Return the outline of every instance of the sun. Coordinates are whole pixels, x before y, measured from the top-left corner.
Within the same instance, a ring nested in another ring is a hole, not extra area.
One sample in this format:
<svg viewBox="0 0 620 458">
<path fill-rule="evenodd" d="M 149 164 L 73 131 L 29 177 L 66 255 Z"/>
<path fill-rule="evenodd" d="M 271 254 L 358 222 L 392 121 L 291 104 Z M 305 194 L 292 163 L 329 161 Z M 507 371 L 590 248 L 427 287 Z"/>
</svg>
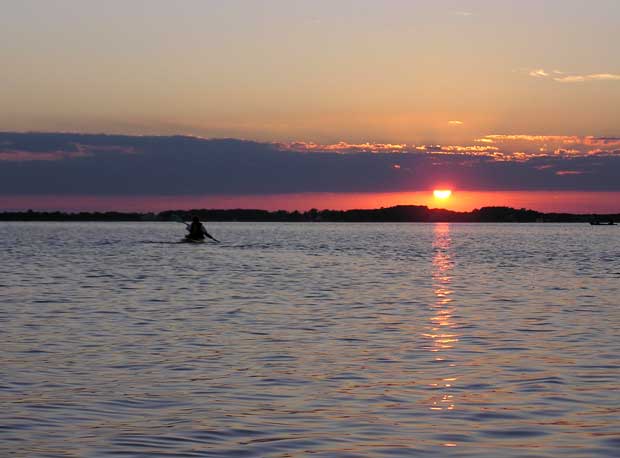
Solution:
<svg viewBox="0 0 620 458">
<path fill-rule="evenodd" d="M 436 199 L 445 200 L 449 198 L 452 194 L 452 191 L 448 189 L 437 189 L 433 191 L 433 194 Z"/>
</svg>

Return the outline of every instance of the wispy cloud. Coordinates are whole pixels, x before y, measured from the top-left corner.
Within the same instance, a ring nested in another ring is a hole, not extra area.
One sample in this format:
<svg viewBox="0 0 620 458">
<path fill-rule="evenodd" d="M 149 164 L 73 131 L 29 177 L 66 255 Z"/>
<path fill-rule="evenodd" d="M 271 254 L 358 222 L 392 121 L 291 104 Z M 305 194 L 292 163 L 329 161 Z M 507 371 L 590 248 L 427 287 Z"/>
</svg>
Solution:
<svg viewBox="0 0 620 458">
<path fill-rule="evenodd" d="M 474 14 L 474 13 L 467 11 L 453 11 L 452 14 L 457 16 L 468 17 L 473 16 Z"/>
<path fill-rule="evenodd" d="M 565 136 L 566 135 L 541 135 L 519 134 L 490 134 L 492 135 L 487 135 L 475 141 L 478 142 L 490 143 L 512 141 L 535 142 L 557 142 L 566 144 L 579 143 L 583 141 L 583 138 L 595 138 L 593 137 Z"/>
<path fill-rule="evenodd" d="M 533 69 L 528 72 L 529 76 L 541 78 L 539 77 L 547 77 L 550 75 L 543 69 Z"/>
<path fill-rule="evenodd" d="M 463 121 L 455 120 L 451 120 L 447 122 L 449 123 L 448 124 L 452 126 L 459 126 L 464 124 Z"/>
<path fill-rule="evenodd" d="M 529 76 L 537 78 L 549 78 L 556 82 L 565 83 L 581 83 L 589 81 L 607 81 L 620 80 L 620 74 L 606 73 L 580 74 L 569 74 L 558 70 L 554 70 L 550 72 L 543 69 L 533 69 L 528 71 Z"/>
<path fill-rule="evenodd" d="M 620 74 L 614 74 L 604 73 L 602 74 L 576 75 L 571 76 L 555 77 L 553 79 L 558 82 L 565 83 L 577 83 L 589 81 L 594 80 L 620 80 Z"/>
</svg>

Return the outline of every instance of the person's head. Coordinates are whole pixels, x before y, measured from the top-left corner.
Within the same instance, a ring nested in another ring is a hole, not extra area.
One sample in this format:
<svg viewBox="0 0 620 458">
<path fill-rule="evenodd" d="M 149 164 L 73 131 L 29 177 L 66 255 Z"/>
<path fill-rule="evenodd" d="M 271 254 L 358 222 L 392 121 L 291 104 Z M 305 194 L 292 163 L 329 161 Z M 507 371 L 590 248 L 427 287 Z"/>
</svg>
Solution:
<svg viewBox="0 0 620 458">
<path fill-rule="evenodd" d="M 197 222 L 195 223 L 199 222 L 199 220 L 198 216 L 193 216 L 192 218 L 192 222 Z"/>
</svg>

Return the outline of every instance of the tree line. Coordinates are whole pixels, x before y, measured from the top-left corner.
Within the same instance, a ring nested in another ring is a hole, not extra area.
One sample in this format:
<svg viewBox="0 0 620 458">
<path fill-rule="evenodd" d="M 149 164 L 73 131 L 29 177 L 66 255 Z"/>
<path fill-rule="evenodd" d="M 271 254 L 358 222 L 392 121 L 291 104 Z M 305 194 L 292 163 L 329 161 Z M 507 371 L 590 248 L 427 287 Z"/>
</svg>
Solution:
<svg viewBox="0 0 620 458">
<path fill-rule="evenodd" d="M 468 212 L 459 212 L 441 209 L 431 209 L 426 206 L 408 205 L 401 205 L 392 207 L 375 209 L 329 210 L 287 211 L 283 210 L 271 211 L 256 209 L 213 209 L 169 210 L 156 213 L 122 212 L 113 211 L 107 212 L 65 212 L 25 211 L 0 213 L 0 221 L 180 221 L 187 221 L 196 216 L 205 221 L 281 222 L 561 222 L 620 221 L 620 213 L 612 214 L 592 214 L 544 213 L 532 210 L 498 206 L 492 207 L 485 207 Z"/>
</svg>

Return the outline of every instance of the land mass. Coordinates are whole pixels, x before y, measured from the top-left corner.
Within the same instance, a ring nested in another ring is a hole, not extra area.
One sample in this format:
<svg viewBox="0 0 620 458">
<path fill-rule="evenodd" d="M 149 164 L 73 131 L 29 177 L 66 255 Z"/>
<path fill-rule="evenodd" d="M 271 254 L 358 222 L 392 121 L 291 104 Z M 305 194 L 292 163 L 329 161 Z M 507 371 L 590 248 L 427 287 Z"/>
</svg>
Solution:
<svg viewBox="0 0 620 458">
<path fill-rule="evenodd" d="M 304 212 L 279 210 L 273 211 L 254 209 L 231 209 L 225 210 L 215 209 L 169 210 L 158 213 L 116 212 L 44 212 L 36 211 L 4 212 L 0 213 L 0 221 L 169 221 L 190 220 L 194 215 L 205 221 L 285 222 L 525 222 L 599 222 L 620 221 L 620 213 L 612 214 L 592 214 L 544 213 L 527 209 L 517 209 L 509 207 L 485 207 L 468 212 L 459 212 L 442 209 L 431 209 L 426 206 L 408 205 L 401 205 L 392 207 L 375 209 L 323 210 L 312 209 Z"/>
</svg>

